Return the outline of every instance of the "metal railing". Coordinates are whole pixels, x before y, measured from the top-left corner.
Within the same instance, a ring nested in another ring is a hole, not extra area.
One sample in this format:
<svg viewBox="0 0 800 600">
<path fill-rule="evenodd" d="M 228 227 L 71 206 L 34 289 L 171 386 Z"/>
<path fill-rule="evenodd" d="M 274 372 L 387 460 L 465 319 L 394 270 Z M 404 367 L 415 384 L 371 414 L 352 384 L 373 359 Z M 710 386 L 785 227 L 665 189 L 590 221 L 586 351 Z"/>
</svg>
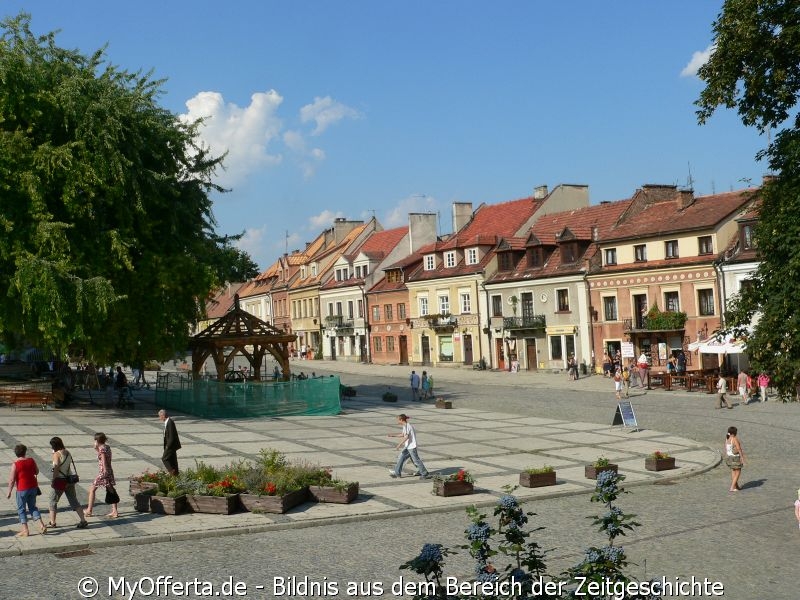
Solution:
<svg viewBox="0 0 800 600">
<path fill-rule="evenodd" d="M 503 317 L 503 328 L 508 330 L 513 329 L 544 329 L 546 326 L 546 319 L 545 315 L 528 315 L 530 316 L 514 317 Z"/>
</svg>

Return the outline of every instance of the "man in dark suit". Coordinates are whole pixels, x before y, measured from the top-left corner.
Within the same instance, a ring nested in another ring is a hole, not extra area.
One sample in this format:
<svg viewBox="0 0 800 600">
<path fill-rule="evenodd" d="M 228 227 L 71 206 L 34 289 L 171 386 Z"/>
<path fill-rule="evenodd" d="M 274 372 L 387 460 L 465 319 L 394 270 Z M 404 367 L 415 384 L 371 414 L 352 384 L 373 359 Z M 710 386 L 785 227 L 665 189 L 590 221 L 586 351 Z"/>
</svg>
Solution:
<svg viewBox="0 0 800 600">
<path fill-rule="evenodd" d="M 159 420 L 164 423 L 164 449 L 162 457 L 162 461 L 167 472 L 173 475 L 178 475 L 178 469 L 177 450 L 182 448 L 174 421 L 170 418 L 165 409 L 159 410 Z"/>
</svg>

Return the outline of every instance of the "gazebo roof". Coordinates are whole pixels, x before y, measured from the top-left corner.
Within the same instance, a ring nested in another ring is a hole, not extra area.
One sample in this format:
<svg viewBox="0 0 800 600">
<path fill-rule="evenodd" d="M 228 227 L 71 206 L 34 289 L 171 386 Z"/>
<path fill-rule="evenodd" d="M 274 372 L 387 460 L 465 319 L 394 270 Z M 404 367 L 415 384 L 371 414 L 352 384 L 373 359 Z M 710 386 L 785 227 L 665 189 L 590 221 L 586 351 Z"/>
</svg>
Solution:
<svg viewBox="0 0 800 600">
<path fill-rule="evenodd" d="M 240 305 L 238 293 L 234 297 L 234 306 L 230 311 L 207 328 L 191 337 L 190 342 L 191 347 L 211 346 L 218 347 L 243 344 L 248 345 L 271 343 L 289 343 L 296 340 L 296 335 L 284 332 L 242 309 Z"/>
</svg>

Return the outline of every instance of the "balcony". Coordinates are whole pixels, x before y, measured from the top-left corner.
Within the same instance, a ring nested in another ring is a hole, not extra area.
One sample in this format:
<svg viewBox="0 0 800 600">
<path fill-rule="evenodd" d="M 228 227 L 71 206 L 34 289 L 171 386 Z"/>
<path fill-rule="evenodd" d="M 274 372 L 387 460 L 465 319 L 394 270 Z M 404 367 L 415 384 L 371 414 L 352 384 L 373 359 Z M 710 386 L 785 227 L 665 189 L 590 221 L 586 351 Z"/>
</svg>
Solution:
<svg viewBox="0 0 800 600">
<path fill-rule="evenodd" d="M 427 322 L 429 327 L 438 333 L 444 333 L 453 332 L 457 324 L 457 318 L 451 315 L 432 314 L 423 316 L 423 317 Z"/>
<path fill-rule="evenodd" d="M 515 317 L 503 317 L 503 328 L 506 330 L 533 330 L 544 329 L 546 326 L 546 319 L 545 315 L 527 315 L 529 316 Z"/>
<path fill-rule="evenodd" d="M 335 329 L 341 326 L 343 322 L 343 315 L 332 315 L 325 317 L 325 326 L 331 329 Z"/>
<path fill-rule="evenodd" d="M 687 317 L 686 313 L 680 312 L 660 312 L 651 316 L 643 316 L 636 318 L 629 318 L 623 319 L 623 330 L 625 333 L 636 332 L 668 332 L 683 331 Z"/>
</svg>

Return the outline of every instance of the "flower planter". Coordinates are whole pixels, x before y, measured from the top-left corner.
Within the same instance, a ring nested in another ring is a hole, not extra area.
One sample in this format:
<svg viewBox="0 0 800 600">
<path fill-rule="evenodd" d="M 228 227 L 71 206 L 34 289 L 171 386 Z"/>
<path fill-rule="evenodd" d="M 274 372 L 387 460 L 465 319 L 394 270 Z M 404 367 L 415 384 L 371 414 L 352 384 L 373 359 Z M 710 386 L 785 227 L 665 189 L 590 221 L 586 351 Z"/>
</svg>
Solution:
<svg viewBox="0 0 800 600">
<path fill-rule="evenodd" d="M 599 474 L 604 471 L 609 471 L 618 472 L 618 465 L 614 464 L 610 464 L 602 467 L 597 467 L 593 465 L 585 465 L 585 477 L 588 479 L 596 479 Z"/>
<path fill-rule="evenodd" d="M 344 489 L 340 490 L 333 487 L 319 486 L 310 486 L 310 492 L 311 498 L 317 502 L 339 503 L 344 504 L 350 503 L 357 498 L 359 490 L 359 482 L 354 482 Z"/>
<path fill-rule="evenodd" d="M 306 501 L 308 497 L 308 488 L 304 488 L 279 496 L 260 495 L 244 493 L 239 495 L 239 502 L 244 510 L 252 512 L 275 513 L 284 513 L 296 506 Z"/>
<path fill-rule="evenodd" d="M 230 515 L 238 509 L 239 505 L 239 494 L 232 494 L 223 496 L 187 495 L 187 501 L 191 512 Z"/>
<path fill-rule="evenodd" d="M 148 513 L 151 512 L 151 500 L 153 496 L 152 494 L 142 493 L 138 493 L 134 495 L 134 507 L 136 511 Z"/>
<path fill-rule="evenodd" d="M 448 401 L 440 399 L 437 399 L 435 403 L 435 407 L 441 409 L 452 409 L 452 401 Z"/>
<path fill-rule="evenodd" d="M 520 473 L 519 478 L 519 485 L 530 488 L 550 486 L 556 485 L 556 474 L 555 470 L 550 472 L 542 473 Z"/>
<path fill-rule="evenodd" d="M 186 494 L 177 497 L 159 496 L 152 496 L 150 499 L 150 509 L 152 513 L 171 515 L 180 515 L 187 511 L 188 507 Z"/>
<path fill-rule="evenodd" d="M 433 485 L 433 491 L 435 495 L 447 497 L 452 496 L 472 494 L 474 489 L 473 483 L 461 481 L 434 480 Z"/>
<path fill-rule="evenodd" d="M 135 496 L 140 493 L 150 489 L 154 489 L 158 487 L 158 484 L 153 482 L 144 482 L 136 480 L 129 480 L 129 492 L 131 496 Z"/>
<path fill-rule="evenodd" d="M 645 462 L 645 469 L 651 471 L 658 471 L 675 469 L 675 458 L 673 457 L 656 458 L 652 457 L 646 457 Z"/>
</svg>

